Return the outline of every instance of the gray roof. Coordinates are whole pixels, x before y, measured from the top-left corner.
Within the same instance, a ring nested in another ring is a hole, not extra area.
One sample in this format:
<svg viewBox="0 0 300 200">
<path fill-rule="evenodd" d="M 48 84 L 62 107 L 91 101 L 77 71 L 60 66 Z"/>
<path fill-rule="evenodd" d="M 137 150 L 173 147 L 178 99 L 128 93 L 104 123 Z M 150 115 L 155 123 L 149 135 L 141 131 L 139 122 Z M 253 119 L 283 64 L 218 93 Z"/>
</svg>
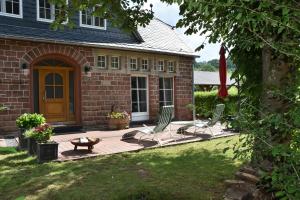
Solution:
<svg viewBox="0 0 300 200">
<path fill-rule="evenodd" d="M 194 71 L 194 84 L 197 85 L 220 85 L 220 83 L 219 72 L 215 72 L 201 71 Z M 235 83 L 235 80 L 230 79 L 230 75 L 228 73 L 227 78 L 226 85 L 231 85 Z"/>
<path fill-rule="evenodd" d="M 29 0 L 23 0 L 23 18 L 17 18 L 2 16 L 0 16 L 0 37 L 5 38 L 10 38 L 58 43 L 89 46 L 131 50 L 136 50 L 148 52 L 153 52 L 171 54 L 176 54 L 196 57 L 198 55 L 184 43 L 172 28 L 171 26 L 156 18 L 151 21 L 149 25 L 144 28 L 142 27 L 138 27 L 137 34 L 131 33 L 127 33 L 121 30 L 111 26 L 111 24 L 107 21 L 107 29 L 103 30 L 79 27 L 79 13 L 76 14 L 71 20 L 76 23 L 76 27 L 72 29 L 67 28 L 66 26 L 64 30 L 59 30 L 55 31 L 50 28 L 50 24 L 46 22 L 36 21 L 36 12 L 35 1 Z"/>
</svg>

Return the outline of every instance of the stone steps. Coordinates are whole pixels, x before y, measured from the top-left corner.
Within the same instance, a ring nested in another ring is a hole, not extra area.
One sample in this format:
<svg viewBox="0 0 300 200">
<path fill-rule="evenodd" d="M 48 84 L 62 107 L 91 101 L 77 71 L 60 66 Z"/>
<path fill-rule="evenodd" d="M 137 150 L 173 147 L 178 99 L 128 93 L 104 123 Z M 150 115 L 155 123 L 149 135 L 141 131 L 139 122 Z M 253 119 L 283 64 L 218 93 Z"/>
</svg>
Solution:
<svg viewBox="0 0 300 200">
<path fill-rule="evenodd" d="M 242 167 L 239 171 L 235 173 L 235 179 L 231 180 L 225 180 L 224 184 L 228 187 L 224 196 L 224 200 L 272 200 L 272 197 L 265 196 L 256 186 L 256 185 L 259 181 L 259 177 L 257 171 L 249 166 L 244 166 L 246 167 Z"/>
</svg>

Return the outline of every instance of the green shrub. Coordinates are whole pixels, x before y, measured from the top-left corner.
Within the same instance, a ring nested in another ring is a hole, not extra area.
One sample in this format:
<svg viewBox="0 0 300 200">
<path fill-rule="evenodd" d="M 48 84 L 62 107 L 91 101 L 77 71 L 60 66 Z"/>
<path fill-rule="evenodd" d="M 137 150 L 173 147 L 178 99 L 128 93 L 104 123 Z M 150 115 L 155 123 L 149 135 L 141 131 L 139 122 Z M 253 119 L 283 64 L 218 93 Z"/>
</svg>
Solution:
<svg viewBox="0 0 300 200">
<path fill-rule="evenodd" d="M 223 99 L 219 98 L 217 94 L 218 92 L 219 91 L 215 90 L 207 92 L 198 91 L 200 92 L 195 92 L 195 107 L 196 115 L 201 118 L 205 118 L 212 117 L 212 115 L 214 111 L 216 105 L 220 103 L 224 103 L 225 105 L 225 109 L 224 114 L 225 116 L 232 115 L 236 115 L 236 114 L 238 107 L 237 103 L 238 101 L 238 93 L 236 88 L 231 88 L 228 93 L 229 93 L 228 97 L 223 100 Z"/>
<path fill-rule="evenodd" d="M 16 123 L 17 127 L 19 127 L 21 129 L 25 129 L 27 130 L 45 123 L 46 120 L 45 119 L 43 116 L 43 115 L 35 113 L 31 114 L 32 113 L 25 113 L 23 114 L 17 118 Z"/>
</svg>

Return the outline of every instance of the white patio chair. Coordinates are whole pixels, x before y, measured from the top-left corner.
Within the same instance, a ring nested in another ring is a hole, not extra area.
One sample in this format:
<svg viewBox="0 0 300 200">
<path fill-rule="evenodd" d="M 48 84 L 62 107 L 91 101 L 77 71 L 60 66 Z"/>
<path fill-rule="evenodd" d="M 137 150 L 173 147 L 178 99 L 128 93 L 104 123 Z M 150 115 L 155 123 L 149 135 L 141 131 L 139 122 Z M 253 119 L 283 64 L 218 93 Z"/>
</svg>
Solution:
<svg viewBox="0 0 300 200">
<path fill-rule="evenodd" d="M 142 134 L 144 134 L 139 138 L 139 142 L 145 136 L 153 136 L 152 140 L 156 140 L 159 144 L 161 146 L 162 144 L 160 139 L 158 136 L 159 133 L 163 132 L 170 123 L 173 117 L 174 106 L 163 106 L 158 120 L 158 124 L 154 127 L 149 127 L 144 124 L 144 128 L 139 130 L 138 131 Z"/>
<path fill-rule="evenodd" d="M 202 133 L 205 133 L 207 129 L 210 131 L 210 134 L 213 138 L 215 135 L 211 129 L 212 127 L 216 125 L 218 121 L 222 118 L 225 107 L 225 105 L 223 104 L 217 104 L 215 110 L 213 114 L 213 117 L 206 122 L 202 121 L 195 121 L 194 123 L 195 129 L 194 134 L 196 134 L 197 129 L 201 128 L 205 130 L 202 131 Z"/>
</svg>

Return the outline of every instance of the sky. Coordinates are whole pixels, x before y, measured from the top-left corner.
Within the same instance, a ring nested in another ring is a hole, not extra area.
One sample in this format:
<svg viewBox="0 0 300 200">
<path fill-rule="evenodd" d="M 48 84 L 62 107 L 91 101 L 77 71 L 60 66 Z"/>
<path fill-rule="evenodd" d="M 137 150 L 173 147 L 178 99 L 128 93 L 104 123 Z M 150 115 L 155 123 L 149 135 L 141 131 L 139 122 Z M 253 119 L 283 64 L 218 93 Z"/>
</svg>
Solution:
<svg viewBox="0 0 300 200">
<path fill-rule="evenodd" d="M 217 59 L 219 58 L 219 54 L 220 44 L 209 44 L 205 38 L 204 36 L 200 36 L 195 34 L 193 35 L 185 35 L 184 33 L 185 29 L 181 28 L 180 29 L 176 29 L 181 38 L 185 41 L 188 46 L 194 50 L 199 46 L 205 41 L 206 44 L 204 50 L 203 48 L 200 52 L 196 52 L 201 56 L 196 60 L 199 61 L 207 61 L 213 59 Z M 174 5 L 169 5 L 165 3 L 160 2 L 160 0 L 150 0 L 146 3 L 145 7 L 150 9 L 150 4 L 154 4 L 152 9 L 154 13 L 155 17 L 156 17 L 165 22 L 173 26 L 175 26 L 178 19 L 180 18 L 179 13 L 179 9 L 178 5 L 172 4 Z"/>
</svg>

